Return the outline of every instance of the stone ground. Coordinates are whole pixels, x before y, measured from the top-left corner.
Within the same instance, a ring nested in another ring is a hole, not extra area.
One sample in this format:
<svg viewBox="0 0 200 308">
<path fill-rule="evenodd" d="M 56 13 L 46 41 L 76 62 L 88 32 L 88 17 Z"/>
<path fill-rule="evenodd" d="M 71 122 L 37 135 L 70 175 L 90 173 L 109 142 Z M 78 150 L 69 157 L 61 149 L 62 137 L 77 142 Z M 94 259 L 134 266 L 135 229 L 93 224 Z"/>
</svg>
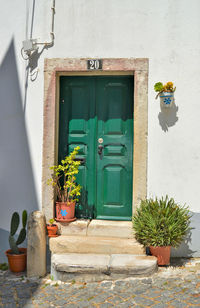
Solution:
<svg viewBox="0 0 200 308">
<path fill-rule="evenodd" d="M 17 276 L 7 271 L 0 271 L 0 307 L 23 307 L 27 308 L 38 307 L 122 307 L 151 307 L 155 308 L 170 307 L 200 307 L 200 259 L 173 259 L 170 267 L 159 267 L 158 272 L 150 277 L 136 278 L 129 278 L 112 281 L 107 281 L 88 283 L 79 283 L 75 281 L 71 281 L 71 283 L 63 283 L 59 281 L 54 281 L 52 277 L 48 276 L 39 280 L 27 279 L 23 273 Z"/>
</svg>

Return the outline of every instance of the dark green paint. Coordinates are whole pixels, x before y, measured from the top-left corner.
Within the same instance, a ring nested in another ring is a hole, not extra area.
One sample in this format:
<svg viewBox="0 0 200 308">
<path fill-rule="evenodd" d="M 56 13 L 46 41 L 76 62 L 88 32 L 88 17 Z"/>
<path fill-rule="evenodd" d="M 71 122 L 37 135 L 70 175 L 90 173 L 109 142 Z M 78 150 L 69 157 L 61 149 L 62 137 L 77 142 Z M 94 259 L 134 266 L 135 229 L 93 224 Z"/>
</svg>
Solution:
<svg viewBox="0 0 200 308">
<path fill-rule="evenodd" d="M 86 159 L 85 163 L 82 163 L 78 177 L 78 182 L 83 186 L 81 198 L 76 210 L 77 217 L 82 218 L 91 218 L 115 220 L 131 220 L 132 212 L 132 169 L 133 147 L 133 76 L 117 76 L 79 77 L 60 77 L 60 90 L 59 145 L 59 161 L 76 146 L 80 145 L 79 157 Z M 98 138 L 104 138 L 102 155 L 98 154 Z"/>
</svg>

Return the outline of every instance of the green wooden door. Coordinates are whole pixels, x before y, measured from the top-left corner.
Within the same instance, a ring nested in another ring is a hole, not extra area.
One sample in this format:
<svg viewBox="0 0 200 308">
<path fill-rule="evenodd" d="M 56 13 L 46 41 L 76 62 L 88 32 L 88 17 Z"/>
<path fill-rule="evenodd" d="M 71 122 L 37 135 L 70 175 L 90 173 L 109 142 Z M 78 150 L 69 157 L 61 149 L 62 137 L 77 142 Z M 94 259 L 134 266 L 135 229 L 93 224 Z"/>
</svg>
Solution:
<svg viewBox="0 0 200 308">
<path fill-rule="evenodd" d="M 76 146 L 80 145 L 79 157 L 82 161 L 77 181 L 83 186 L 80 201 L 76 209 L 76 216 L 80 218 L 91 218 L 117 220 L 131 220 L 132 212 L 132 171 L 133 149 L 133 76 L 119 76 L 65 77 L 60 77 L 60 98 L 59 127 L 59 161 Z"/>
</svg>

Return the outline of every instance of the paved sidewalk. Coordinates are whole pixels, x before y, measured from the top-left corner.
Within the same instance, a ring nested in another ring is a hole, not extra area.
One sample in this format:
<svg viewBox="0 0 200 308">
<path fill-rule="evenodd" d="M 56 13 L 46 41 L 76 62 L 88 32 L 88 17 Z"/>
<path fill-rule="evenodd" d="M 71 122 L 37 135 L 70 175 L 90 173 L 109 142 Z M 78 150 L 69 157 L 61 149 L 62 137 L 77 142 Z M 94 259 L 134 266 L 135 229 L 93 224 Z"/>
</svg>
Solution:
<svg viewBox="0 0 200 308">
<path fill-rule="evenodd" d="M 0 271 L 0 307 L 23 307 L 27 308 L 38 307 L 114 307 L 172 307 L 200 307 L 200 259 L 184 260 L 178 259 L 172 266 L 165 268 L 159 268 L 158 272 L 150 277 L 136 278 L 130 278 L 113 281 L 105 281 L 98 283 L 78 283 L 74 281 L 70 283 L 62 283 L 59 281 L 54 281 L 48 277 L 40 280 L 29 280 L 23 276 L 17 276 L 7 272 Z"/>
</svg>

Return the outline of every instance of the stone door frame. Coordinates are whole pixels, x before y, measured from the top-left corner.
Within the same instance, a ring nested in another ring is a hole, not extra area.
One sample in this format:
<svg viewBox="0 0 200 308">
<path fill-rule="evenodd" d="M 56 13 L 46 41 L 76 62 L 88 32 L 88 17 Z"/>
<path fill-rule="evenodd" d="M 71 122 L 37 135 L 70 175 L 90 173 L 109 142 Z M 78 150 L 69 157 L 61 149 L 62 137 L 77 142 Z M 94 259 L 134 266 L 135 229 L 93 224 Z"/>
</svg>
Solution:
<svg viewBox="0 0 200 308">
<path fill-rule="evenodd" d="M 87 69 L 87 59 L 67 58 L 65 59 L 53 58 L 51 59 L 45 59 L 44 66 L 44 101 L 43 144 L 42 182 L 42 208 L 47 220 L 54 217 L 54 193 L 53 188 L 47 185 L 47 181 L 51 174 L 49 167 L 57 163 L 58 151 L 59 104 L 59 76 L 64 75 L 76 76 L 101 75 L 134 75 L 134 95 L 133 99 L 134 107 L 134 113 L 133 117 L 134 121 L 133 152 L 133 189 L 132 208 L 133 214 L 141 199 L 145 198 L 147 194 L 147 160 L 148 112 L 148 67 L 149 61 L 145 58 L 124 58 L 102 59 L 103 66 L 101 71 L 92 71 Z"/>
</svg>

